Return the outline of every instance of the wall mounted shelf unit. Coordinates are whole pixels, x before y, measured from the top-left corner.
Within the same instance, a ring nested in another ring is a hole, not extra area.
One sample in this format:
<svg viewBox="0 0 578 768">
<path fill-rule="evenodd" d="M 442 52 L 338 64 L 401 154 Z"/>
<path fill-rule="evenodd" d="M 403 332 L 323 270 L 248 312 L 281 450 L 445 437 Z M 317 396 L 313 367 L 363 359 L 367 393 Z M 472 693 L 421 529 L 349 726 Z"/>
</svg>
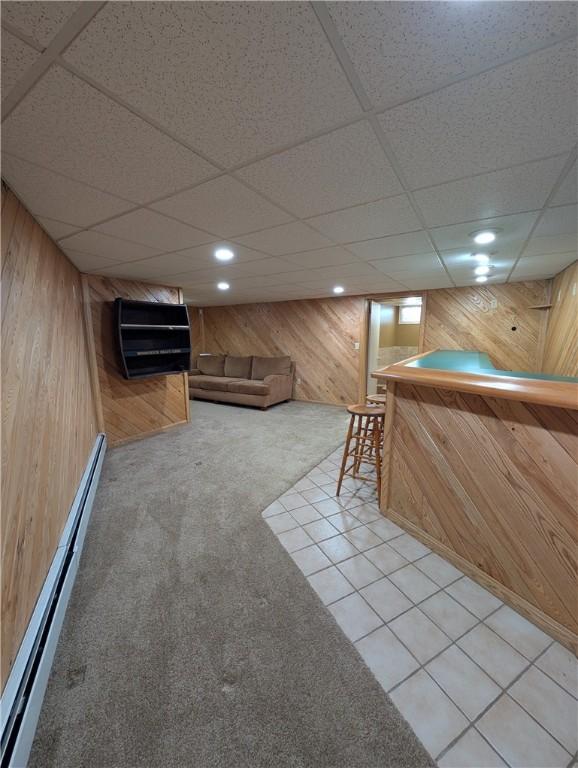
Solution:
<svg viewBox="0 0 578 768">
<path fill-rule="evenodd" d="M 138 301 L 115 298 L 115 318 L 117 329 L 118 346 L 122 373 L 125 379 L 138 379 L 156 376 L 182 373 L 189 370 L 191 346 L 189 317 L 186 305 Z"/>
</svg>

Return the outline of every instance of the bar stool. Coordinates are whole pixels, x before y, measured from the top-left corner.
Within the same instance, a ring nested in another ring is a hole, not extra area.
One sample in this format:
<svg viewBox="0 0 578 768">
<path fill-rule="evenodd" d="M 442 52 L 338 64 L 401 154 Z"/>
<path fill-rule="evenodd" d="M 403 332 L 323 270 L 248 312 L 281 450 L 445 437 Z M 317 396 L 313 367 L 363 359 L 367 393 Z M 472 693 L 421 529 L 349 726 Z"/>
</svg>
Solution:
<svg viewBox="0 0 578 768">
<path fill-rule="evenodd" d="M 357 404 L 348 406 L 347 410 L 351 415 L 338 482 L 336 495 L 339 496 L 343 479 L 346 476 L 370 482 L 376 482 L 378 497 L 381 491 L 381 451 L 385 408 L 378 405 Z M 376 478 L 360 474 L 361 462 L 375 466 Z M 348 467 L 347 462 L 350 457 L 354 460 Z"/>
</svg>

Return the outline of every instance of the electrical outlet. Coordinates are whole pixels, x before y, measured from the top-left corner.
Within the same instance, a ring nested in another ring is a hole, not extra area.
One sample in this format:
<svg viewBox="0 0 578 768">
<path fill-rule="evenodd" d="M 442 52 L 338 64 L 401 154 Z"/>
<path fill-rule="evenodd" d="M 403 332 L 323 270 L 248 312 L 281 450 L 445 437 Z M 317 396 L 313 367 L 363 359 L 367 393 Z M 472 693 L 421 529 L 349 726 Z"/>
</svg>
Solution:
<svg viewBox="0 0 578 768">
<path fill-rule="evenodd" d="M 360 343 L 358 342 L 354 342 L 354 348 L 355 350 L 359 350 L 360 346 Z"/>
</svg>

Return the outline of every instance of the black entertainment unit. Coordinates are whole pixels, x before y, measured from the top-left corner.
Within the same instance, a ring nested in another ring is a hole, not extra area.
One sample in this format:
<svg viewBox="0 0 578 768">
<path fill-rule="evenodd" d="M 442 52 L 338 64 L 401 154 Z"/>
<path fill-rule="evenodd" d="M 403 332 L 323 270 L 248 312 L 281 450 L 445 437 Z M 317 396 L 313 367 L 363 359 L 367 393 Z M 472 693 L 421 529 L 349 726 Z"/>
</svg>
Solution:
<svg viewBox="0 0 578 768">
<path fill-rule="evenodd" d="M 138 301 L 115 298 L 115 315 L 119 351 L 123 376 L 127 379 L 139 379 L 162 375 L 181 373 L 189 370 L 191 346 L 189 317 L 186 305 Z"/>
</svg>

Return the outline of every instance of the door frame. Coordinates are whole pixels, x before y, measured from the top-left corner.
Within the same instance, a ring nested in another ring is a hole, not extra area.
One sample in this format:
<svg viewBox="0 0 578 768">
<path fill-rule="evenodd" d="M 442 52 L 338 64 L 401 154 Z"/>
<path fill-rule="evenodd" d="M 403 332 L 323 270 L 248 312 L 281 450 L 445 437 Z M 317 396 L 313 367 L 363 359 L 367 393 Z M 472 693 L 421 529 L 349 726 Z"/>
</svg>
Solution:
<svg viewBox="0 0 578 768">
<path fill-rule="evenodd" d="M 425 351 L 425 337 L 427 302 L 427 290 L 420 291 L 408 291 L 375 295 L 369 294 L 364 296 L 360 325 L 359 337 L 360 341 L 359 354 L 358 389 L 360 403 L 364 403 L 366 398 L 368 375 L 367 371 L 370 324 L 370 312 L 371 302 L 378 302 L 408 297 L 415 297 L 420 296 L 422 300 L 422 309 L 420 323 L 418 346 L 418 353 Z"/>
</svg>

